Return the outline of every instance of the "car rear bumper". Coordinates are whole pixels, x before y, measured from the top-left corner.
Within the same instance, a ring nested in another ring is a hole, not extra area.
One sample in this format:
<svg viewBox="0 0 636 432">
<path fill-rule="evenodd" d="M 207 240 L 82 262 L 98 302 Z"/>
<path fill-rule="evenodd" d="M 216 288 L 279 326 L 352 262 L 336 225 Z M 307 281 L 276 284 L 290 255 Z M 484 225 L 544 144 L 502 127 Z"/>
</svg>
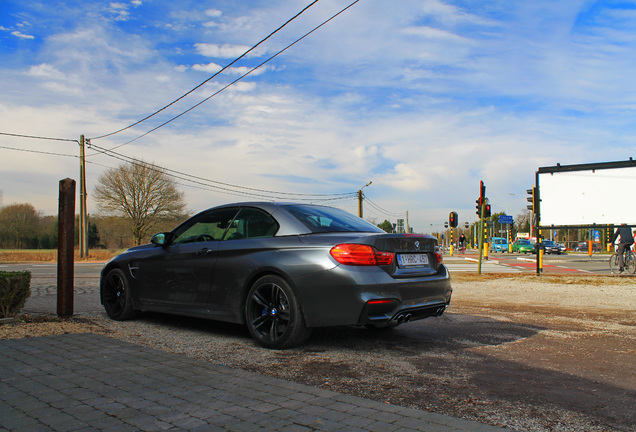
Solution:
<svg viewBox="0 0 636 432">
<path fill-rule="evenodd" d="M 423 277 L 396 279 L 377 267 L 365 267 L 339 266 L 333 269 L 301 278 L 293 281 L 303 306 L 303 312 L 307 326 L 312 327 L 348 325 L 359 325 L 389 322 L 399 323 L 441 315 L 450 303 L 452 292 L 449 273 L 446 267 L 441 265 L 436 274 Z M 333 298 L 339 299 L 334 303 Z"/>
</svg>

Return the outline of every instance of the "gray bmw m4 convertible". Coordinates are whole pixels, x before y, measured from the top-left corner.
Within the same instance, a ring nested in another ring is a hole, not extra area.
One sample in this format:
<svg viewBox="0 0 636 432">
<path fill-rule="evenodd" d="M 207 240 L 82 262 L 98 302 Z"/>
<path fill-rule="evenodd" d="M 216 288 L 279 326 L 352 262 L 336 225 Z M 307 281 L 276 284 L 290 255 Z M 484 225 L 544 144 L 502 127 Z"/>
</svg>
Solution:
<svg viewBox="0 0 636 432">
<path fill-rule="evenodd" d="M 283 349 L 299 345 L 307 339 L 314 327 L 353 325 L 366 326 L 371 329 L 389 328 L 411 321 L 442 314 L 450 303 L 452 290 L 448 270 L 443 264 L 436 237 L 416 234 L 388 234 L 372 224 L 342 210 L 318 205 L 279 203 L 238 203 L 216 207 L 197 214 L 170 232 L 153 235 L 150 244 L 132 248 L 109 261 L 102 270 L 100 284 L 100 299 L 107 313 L 114 320 L 130 320 L 140 311 L 154 311 L 245 324 L 256 342 L 267 348 Z"/>
</svg>

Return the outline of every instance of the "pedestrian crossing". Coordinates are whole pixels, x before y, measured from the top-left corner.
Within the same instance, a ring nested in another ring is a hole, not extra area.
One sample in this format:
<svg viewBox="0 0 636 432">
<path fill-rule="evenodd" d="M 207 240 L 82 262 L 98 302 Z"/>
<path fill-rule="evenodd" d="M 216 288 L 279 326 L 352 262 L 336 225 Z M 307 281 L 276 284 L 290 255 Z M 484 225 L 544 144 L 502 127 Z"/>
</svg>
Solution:
<svg viewBox="0 0 636 432">
<path fill-rule="evenodd" d="M 470 259 L 450 257 L 444 257 L 444 263 L 451 273 L 456 272 L 478 272 L 479 266 L 478 261 Z M 481 273 L 522 273 L 521 269 L 505 265 L 500 265 L 493 261 L 486 260 L 482 260 Z"/>
</svg>

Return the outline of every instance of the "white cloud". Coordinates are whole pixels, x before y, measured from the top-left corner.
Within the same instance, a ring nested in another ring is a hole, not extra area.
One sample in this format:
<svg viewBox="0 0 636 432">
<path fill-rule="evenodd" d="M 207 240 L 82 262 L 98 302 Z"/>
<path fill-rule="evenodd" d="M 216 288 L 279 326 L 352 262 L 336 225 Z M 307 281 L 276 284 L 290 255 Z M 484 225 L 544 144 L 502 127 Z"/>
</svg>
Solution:
<svg viewBox="0 0 636 432">
<path fill-rule="evenodd" d="M 53 66 L 49 64 L 43 63 L 42 64 L 31 66 L 26 74 L 37 77 L 58 78 L 63 78 L 63 74 Z"/>
<path fill-rule="evenodd" d="M 205 15 L 209 17 L 217 18 L 222 16 L 223 15 L 222 11 L 215 9 L 208 9 L 205 11 Z"/>
<path fill-rule="evenodd" d="M 107 10 L 112 16 L 115 21 L 125 21 L 129 19 L 130 15 L 129 9 L 129 5 L 124 3 L 115 2 L 111 2 Z"/>
<path fill-rule="evenodd" d="M 36 38 L 32 35 L 25 34 L 19 31 L 12 31 L 11 34 L 19 38 L 24 39 L 34 39 Z"/>
<path fill-rule="evenodd" d="M 241 55 L 251 47 L 244 45 L 235 45 L 225 44 L 221 45 L 209 43 L 196 43 L 195 47 L 198 53 L 202 55 L 207 57 L 224 58 L 235 58 Z"/>
<path fill-rule="evenodd" d="M 217 72 L 223 68 L 219 65 L 215 63 L 210 63 L 208 64 L 196 64 L 192 66 L 192 69 L 195 70 L 209 73 L 213 73 Z"/>
</svg>

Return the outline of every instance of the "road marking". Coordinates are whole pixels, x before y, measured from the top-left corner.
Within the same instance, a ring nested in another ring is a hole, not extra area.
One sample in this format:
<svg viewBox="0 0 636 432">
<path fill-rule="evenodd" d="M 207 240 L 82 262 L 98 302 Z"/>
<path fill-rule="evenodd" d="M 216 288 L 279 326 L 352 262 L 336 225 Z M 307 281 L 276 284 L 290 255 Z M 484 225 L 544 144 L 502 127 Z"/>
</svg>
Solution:
<svg viewBox="0 0 636 432">
<path fill-rule="evenodd" d="M 504 265 L 500 265 L 495 263 L 486 262 L 482 262 L 482 267 L 481 269 L 482 273 L 519 273 L 523 270 Z M 456 264 L 454 263 L 445 263 L 450 272 L 478 272 L 478 263 L 467 262 L 467 263 Z"/>
</svg>

